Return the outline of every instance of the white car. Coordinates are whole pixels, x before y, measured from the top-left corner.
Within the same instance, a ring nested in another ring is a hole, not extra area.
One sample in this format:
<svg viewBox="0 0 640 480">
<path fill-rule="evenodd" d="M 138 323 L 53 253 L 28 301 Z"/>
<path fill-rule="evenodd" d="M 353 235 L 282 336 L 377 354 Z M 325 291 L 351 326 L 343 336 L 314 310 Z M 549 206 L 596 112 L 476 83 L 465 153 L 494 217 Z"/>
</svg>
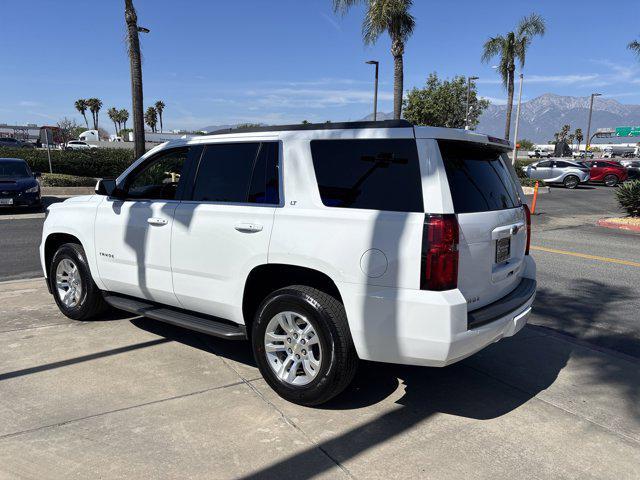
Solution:
<svg viewBox="0 0 640 480">
<path fill-rule="evenodd" d="M 359 359 L 404 364 L 441 367 L 463 359 L 502 338 L 516 334 L 527 322 L 536 291 L 536 266 L 529 253 L 530 215 L 507 155 L 509 142 L 468 131 L 414 126 L 403 120 L 257 128 L 173 141 L 150 150 L 115 180 L 99 180 L 95 195 L 73 198 L 49 207 L 39 252 L 47 283 L 60 310 L 69 318 L 85 320 L 97 317 L 107 305 L 207 334 L 232 339 L 249 339 L 262 376 L 279 395 L 298 404 L 319 405 L 341 392 L 352 380 Z"/>
<path fill-rule="evenodd" d="M 83 141 L 75 140 L 67 142 L 65 150 L 83 150 L 94 149 L 99 148 L 95 145 L 92 145 L 87 143 Z"/>
</svg>

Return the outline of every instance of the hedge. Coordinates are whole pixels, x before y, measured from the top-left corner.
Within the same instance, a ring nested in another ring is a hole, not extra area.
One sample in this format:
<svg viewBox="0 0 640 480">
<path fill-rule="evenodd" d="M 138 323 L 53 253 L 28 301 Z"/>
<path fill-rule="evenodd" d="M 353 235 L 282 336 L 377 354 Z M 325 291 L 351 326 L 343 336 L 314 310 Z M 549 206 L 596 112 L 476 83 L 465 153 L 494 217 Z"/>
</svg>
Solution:
<svg viewBox="0 0 640 480">
<path fill-rule="evenodd" d="M 126 169 L 134 160 L 133 150 L 123 149 L 100 148 L 91 150 L 75 151 L 51 150 L 51 160 L 53 173 L 97 178 L 110 177 L 116 177 Z M 0 157 L 23 158 L 34 172 L 49 172 L 49 164 L 46 150 L 33 149 L 0 148 Z"/>
<path fill-rule="evenodd" d="M 62 174 L 55 174 L 43 173 L 41 179 L 41 185 L 49 187 L 74 187 L 95 186 L 96 182 L 96 179 L 92 177 L 85 177 Z"/>
</svg>

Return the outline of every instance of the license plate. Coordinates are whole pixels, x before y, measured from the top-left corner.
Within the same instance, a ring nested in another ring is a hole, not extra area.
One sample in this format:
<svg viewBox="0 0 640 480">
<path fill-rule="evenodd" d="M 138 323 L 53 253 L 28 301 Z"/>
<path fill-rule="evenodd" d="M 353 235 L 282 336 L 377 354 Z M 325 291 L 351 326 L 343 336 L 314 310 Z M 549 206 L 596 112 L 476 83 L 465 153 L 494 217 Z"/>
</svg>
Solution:
<svg viewBox="0 0 640 480">
<path fill-rule="evenodd" d="M 0 205 L 13 205 L 13 199 L 11 198 L 2 198 L 4 199 L 0 199 Z"/>
<path fill-rule="evenodd" d="M 495 258 L 496 263 L 502 263 L 506 261 L 510 258 L 510 251 L 511 241 L 510 236 L 506 238 L 502 238 L 497 240 L 496 245 L 496 251 Z"/>
</svg>

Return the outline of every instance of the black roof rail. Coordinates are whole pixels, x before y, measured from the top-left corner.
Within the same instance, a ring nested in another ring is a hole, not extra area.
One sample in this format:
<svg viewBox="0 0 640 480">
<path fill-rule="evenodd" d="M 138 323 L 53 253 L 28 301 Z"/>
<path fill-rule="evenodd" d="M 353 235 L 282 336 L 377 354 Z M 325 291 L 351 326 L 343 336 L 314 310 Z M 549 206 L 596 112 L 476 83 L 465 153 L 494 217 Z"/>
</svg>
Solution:
<svg viewBox="0 0 640 480">
<path fill-rule="evenodd" d="M 230 128 L 207 133 L 207 135 L 219 135 L 241 133 L 264 132 L 287 131 L 335 130 L 342 129 L 359 129 L 382 128 L 412 128 L 413 124 L 405 120 L 385 120 L 383 121 L 366 121 L 348 122 L 326 123 L 316 123 L 285 125 L 279 125 L 258 127 L 238 128 Z"/>
</svg>

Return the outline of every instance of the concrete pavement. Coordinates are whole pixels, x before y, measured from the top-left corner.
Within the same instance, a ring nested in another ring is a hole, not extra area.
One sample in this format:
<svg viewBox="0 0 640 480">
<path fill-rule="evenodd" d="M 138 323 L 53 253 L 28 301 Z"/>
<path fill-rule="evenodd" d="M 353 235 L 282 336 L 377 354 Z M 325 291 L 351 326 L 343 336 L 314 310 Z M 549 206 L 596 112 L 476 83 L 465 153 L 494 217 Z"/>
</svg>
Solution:
<svg viewBox="0 0 640 480">
<path fill-rule="evenodd" d="M 150 321 L 114 315 L 92 322 L 73 322 L 59 315 L 41 280 L 0 283 L 0 478 L 297 478 L 596 478 L 637 479 L 640 475 L 640 362 L 634 358 L 589 346 L 542 328 L 528 327 L 513 338 L 498 343 L 459 364 L 441 370 L 363 363 L 351 389 L 328 405 L 313 410 L 282 401 L 265 384 L 254 365 L 247 342 L 226 342 Z"/>
</svg>

